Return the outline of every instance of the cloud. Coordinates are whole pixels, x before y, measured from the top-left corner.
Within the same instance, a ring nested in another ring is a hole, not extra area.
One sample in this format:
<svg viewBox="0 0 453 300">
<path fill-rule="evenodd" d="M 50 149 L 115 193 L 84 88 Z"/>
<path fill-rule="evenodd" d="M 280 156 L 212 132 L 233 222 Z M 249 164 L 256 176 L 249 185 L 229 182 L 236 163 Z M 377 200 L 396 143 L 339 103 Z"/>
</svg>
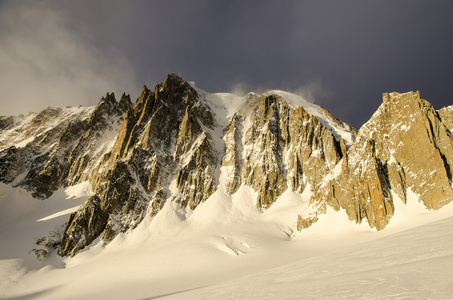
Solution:
<svg viewBox="0 0 453 300">
<path fill-rule="evenodd" d="M 108 91 L 118 93 L 135 91 L 135 73 L 129 61 L 113 48 L 100 49 L 89 43 L 89 33 L 84 36 L 70 29 L 66 20 L 68 16 L 59 11 L 54 10 L 48 5 L 42 3 L 25 5 L 17 2 L 9 2 L 2 4 L 0 15 L 0 66 L 0 102 L 1 106 L 0 115 L 11 115 L 33 111 L 38 111 L 48 106 L 60 107 L 64 106 L 93 105 Z"/>
<path fill-rule="evenodd" d="M 248 84 L 244 82 L 237 82 L 233 84 L 229 90 L 229 92 L 235 95 L 240 96 L 244 96 L 249 93 L 253 92 L 257 94 L 262 94 L 266 92 L 268 90 L 265 88 L 259 87 Z"/>
<path fill-rule="evenodd" d="M 200 88 L 210 92 L 232 91 L 246 93 L 250 91 L 263 92 L 269 89 L 292 91 L 327 108 L 337 117 L 358 127 L 366 121 L 380 104 L 382 92 L 418 90 L 438 108 L 450 104 L 453 60 L 450 59 L 453 45 L 449 38 L 453 25 L 450 13 L 453 2 L 445 1 L 432 5 L 426 1 L 414 0 L 385 3 L 374 1 L 348 1 L 342 6 L 323 1 L 291 1 L 283 3 L 272 1 L 245 1 L 179 0 L 129 1 L 113 0 L 105 1 L 5 0 L 0 2 L 0 115 L 41 109 L 47 106 L 81 105 L 94 105 L 107 91 L 135 93 L 137 97 L 143 83 L 149 87 L 164 80 L 167 73 L 178 73 L 186 79 L 196 81 Z"/>
<path fill-rule="evenodd" d="M 276 89 L 280 89 L 300 96 L 307 101 L 312 103 L 319 102 L 320 99 L 324 99 L 332 95 L 332 94 L 328 89 L 323 86 L 321 80 L 313 80 L 295 89 L 288 86 L 284 86 L 280 88 L 261 87 L 247 83 L 243 82 L 238 82 L 233 84 L 229 90 L 229 92 L 239 96 L 243 96 L 251 92 L 258 94 L 263 94 L 272 90 Z"/>
<path fill-rule="evenodd" d="M 331 94 L 323 87 L 321 81 L 310 81 L 305 85 L 293 91 L 293 93 L 299 95 L 306 100 L 314 104 L 317 100 L 322 99 L 323 99 Z"/>
</svg>

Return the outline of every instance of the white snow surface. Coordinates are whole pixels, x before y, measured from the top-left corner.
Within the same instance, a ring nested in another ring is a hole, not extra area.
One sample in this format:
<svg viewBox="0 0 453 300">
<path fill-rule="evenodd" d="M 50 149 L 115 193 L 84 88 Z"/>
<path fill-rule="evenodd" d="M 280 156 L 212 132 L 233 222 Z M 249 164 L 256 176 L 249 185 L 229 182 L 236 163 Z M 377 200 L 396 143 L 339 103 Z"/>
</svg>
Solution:
<svg viewBox="0 0 453 300">
<path fill-rule="evenodd" d="M 71 258 L 61 258 L 53 251 L 45 261 L 38 262 L 30 250 L 39 247 L 33 242 L 51 230 L 59 230 L 72 208 L 84 202 L 91 193 L 86 183 L 66 190 L 62 189 L 45 201 L 33 199 L 25 191 L 5 185 L 0 185 L 0 299 L 7 299 L 290 299 L 324 299 L 328 298 L 367 299 L 449 299 L 453 292 L 451 281 L 453 258 L 453 204 L 436 211 L 428 211 L 419 203 L 415 194 L 408 192 L 410 196 L 406 205 L 395 195 L 395 215 L 385 230 L 377 232 L 364 223 L 358 225 L 349 221 L 345 212 L 330 209 L 311 227 L 300 233 L 294 232 L 297 215 L 309 209 L 308 196 L 286 191 L 269 210 L 263 213 L 255 207 L 256 193 L 244 185 L 233 196 L 229 196 L 220 189 L 194 211 L 181 214 L 178 206 L 169 201 L 154 219 L 148 217 L 132 232 L 120 235 L 104 248 L 99 242 Z"/>
</svg>

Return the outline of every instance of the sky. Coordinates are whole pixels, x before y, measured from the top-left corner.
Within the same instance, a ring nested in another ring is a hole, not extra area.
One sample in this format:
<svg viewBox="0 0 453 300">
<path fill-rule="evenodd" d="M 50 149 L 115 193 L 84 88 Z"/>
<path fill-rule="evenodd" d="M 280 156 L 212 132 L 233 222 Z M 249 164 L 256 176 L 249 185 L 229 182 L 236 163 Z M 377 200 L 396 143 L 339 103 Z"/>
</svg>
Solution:
<svg viewBox="0 0 453 300">
<path fill-rule="evenodd" d="M 453 17 L 453 1 L 447 0 L 352 1 L 230 0 L 190 0 L 122 1 L 116 0 L 82 1 L 0 1 L 0 115 L 15 115 L 52 107 L 95 105 L 106 92 L 115 92 L 118 99 L 124 91 L 135 101 L 145 83 L 150 89 L 164 80 L 167 74 L 176 73 L 205 91 L 245 93 L 279 89 L 301 94 L 308 100 L 325 107 L 337 117 L 357 128 L 367 121 L 382 102 L 382 92 L 421 90 L 421 97 L 431 102 L 436 109 L 453 104 Z"/>
</svg>

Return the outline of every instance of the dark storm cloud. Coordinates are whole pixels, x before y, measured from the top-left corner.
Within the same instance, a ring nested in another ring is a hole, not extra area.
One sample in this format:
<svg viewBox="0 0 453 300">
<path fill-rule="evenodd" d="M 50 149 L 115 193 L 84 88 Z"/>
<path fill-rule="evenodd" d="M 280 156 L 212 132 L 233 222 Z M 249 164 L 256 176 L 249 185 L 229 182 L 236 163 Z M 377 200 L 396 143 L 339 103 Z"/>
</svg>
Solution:
<svg viewBox="0 0 453 300">
<path fill-rule="evenodd" d="M 450 85 L 453 81 L 452 64 L 449 53 L 453 50 L 453 41 L 448 37 L 453 28 L 450 14 L 453 10 L 453 2 L 405 1 L 357 1 L 344 6 L 344 2 L 331 3 L 327 6 L 318 5 L 308 7 L 307 18 L 301 21 L 300 28 L 307 26 L 311 28 L 303 39 L 310 42 L 304 51 L 313 61 L 299 65 L 300 69 L 304 69 L 304 65 L 313 68 L 313 76 L 321 78 L 334 93 L 332 98 L 322 99 L 330 109 L 343 115 L 345 119 L 357 126 L 365 122 L 381 102 L 381 92 L 420 90 L 423 97 L 429 100 L 438 108 L 452 104 L 451 89 Z"/>
<path fill-rule="evenodd" d="M 122 88 L 136 97 L 142 84 L 152 87 L 163 80 L 167 73 L 177 72 L 188 80 L 196 81 L 200 88 L 210 91 L 281 89 L 300 92 L 327 108 L 335 115 L 357 127 L 367 120 L 380 104 L 382 92 L 420 90 L 423 97 L 432 102 L 436 108 L 452 104 L 453 63 L 450 57 L 453 49 L 451 14 L 453 10 L 453 1 L 224 1 L 217 0 L 195 1 L 157 1 L 44 1 L 36 13 L 47 17 L 48 21 L 36 17 L 36 24 L 44 23 L 50 29 L 54 23 L 58 24 L 58 38 L 65 47 L 76 41 L 68 56 L 60 55 L 58 64 L 53 64 L 50 58 L 38 50 L 49 42 L 48 33 L 42 31 L 41 26 L 34 28 L 20 25 L 19 29 L 4 20 L 11 28 L 0 31 L 0 63 L 10 64 L 11 76 L 2 71 L 1 81 L 19 82 L 19 78 L 25 78 L 36 87 L 55 84 L 54 74 L 60 74 L 60 80 L 76 77 L 80 80 L 73 85 L 94 104 L 107 90 Z M 4 45 L 5 37 L 27 45 L 27 31 L 36 36 L 34 44 L 19 57 L 12 56 L 10 47 Z M 5 14 L 5 6 L 9 10 L 8 15 L 26 10 L 31 3 L 12 1 L 3 3 L 0 13 Z M 41 65 L 29 67 L 23 62 L 28 58 L 42 61 Z M 83 80 L 73 74 L 75 69 L 90 80 Z M 9 89 L 3 85 L 9 96 L 20 88 Z M 89 85 L 96 78 L 100 84 Z M 87 63 L 78 64 L 81 59 Z"/>
<path fill-rule="evenodd" d="M 14 2 L 0 2 L 0 115 L 26 113 L 30 111 L 38 111 L 48 106 L 61 107 L 68 105 L 93 105 L 108 91 L 114 91 L 118 92 L 134 88 L 135 76 L 134 70 L 126 57 L 112 49 L 93 46 L 86 36 L 76 33 L 69 25 L 67 21 L 68 16 L 44 2 Z"/>
</svg>

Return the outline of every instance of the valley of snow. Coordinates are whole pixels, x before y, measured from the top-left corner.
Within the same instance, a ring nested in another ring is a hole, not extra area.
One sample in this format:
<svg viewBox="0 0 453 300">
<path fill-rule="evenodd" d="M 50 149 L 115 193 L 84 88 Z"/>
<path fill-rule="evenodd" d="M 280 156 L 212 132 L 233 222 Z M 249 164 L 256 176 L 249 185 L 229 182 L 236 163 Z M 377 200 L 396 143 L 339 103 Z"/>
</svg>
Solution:
<svg viewBox="0 0 453 300">
<path fill-rule="evenodd" d="M 255 207 L 253 191 L 243 185 L 232 197 L 219 190 L 195 210 L 184 216 L 169 202 L 153 220 L 146 218 L 132 233 L 120 235 L 105 248 L 97 244 L 71 258 L 61 258 L 53 251 L 43 263 L 37 261 L 32 249 L 38 247 L 34 242 L 51 230 L 59 230 L 73 208 L 84 202 L 90 192 L 85 184 L 59 191 L 45 201 L 33 199 L 25 191 L 1 184 L 0 208 L 0 299 L 201 299 L 205 298 L 226 299 L 281 299 L 290 298 L 321 299 L 330 298 L 383 299 L 446 299 L 451 297 L 453 289 L 450 283 L 453 263 L 453 204 L 436 211 L 427 211 L 413 196 L 407 204 L 396 203 L 395 216 L 384 231 L 377 232 L 364 223 L 358 225 L 349 221 L 345 213 L 331 210 L 310 228 L 298 233 L 294 231 L 297 214 L 307 209 L 309 195 L 300 195 L 286 191 L 269 210 L 263 213 Z"/>
</svg>

